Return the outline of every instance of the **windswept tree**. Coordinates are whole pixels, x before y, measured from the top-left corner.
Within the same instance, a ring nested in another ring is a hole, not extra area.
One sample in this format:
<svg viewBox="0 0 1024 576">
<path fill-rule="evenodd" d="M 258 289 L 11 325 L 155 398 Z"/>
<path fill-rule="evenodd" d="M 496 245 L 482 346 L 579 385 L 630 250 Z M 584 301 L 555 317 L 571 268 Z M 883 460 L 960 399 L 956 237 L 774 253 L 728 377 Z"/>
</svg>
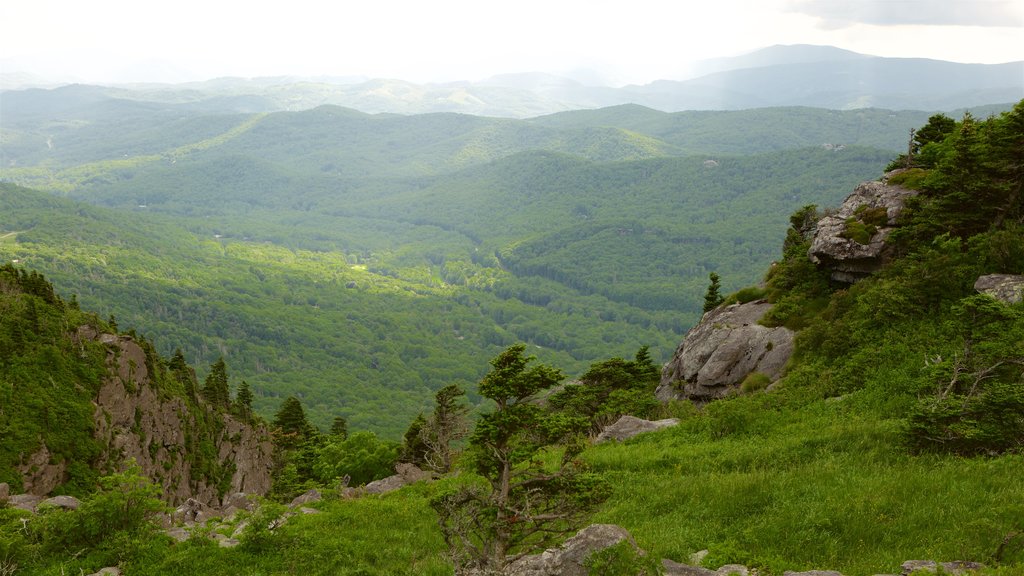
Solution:
<svg viewBox="0 0 1024 576">
<path fill-rule="evenodd" d="M 492 369 L 479 384 L 479 393 L 494 402 L 494 410 L 481 416 L 469 440 L 468 454 L 476 472 L 485 480 L 484 484 L 469 484 L 439 496 L 432 502 L 439 515 L 439 522 L 458 574 L 500 574 L 508 563 L 522 556 L 548 547 L 575 530 L 584 517 L 609 495 L 608 485 L 600 477 L 589 472 L 577 456 L 584 446 L 588 419 L 545 410 L 537 401 L 538 395 L 559 383 L 564 377 L 559 370 L 540 364 L 529 366 L 534 359 L 524 355 L 525 345 L 518 344 L 510 347 L 491 361 Z"/>
<path fill-rule="evenodd" d="M 421 440 L 426 449 L 424 456 L 424 464 L 430 469 L 440 473 L 446 473 L 451 470 L 457 449 L 453 444 L 466 437 L 469 431 L 468 406 L 460 400 L 466 392 L 456 384 L 450 384 L 440 389 L 435 396 L 435 407 L 433 413 L 425 422 L 420 432 Z"/>
</svg>

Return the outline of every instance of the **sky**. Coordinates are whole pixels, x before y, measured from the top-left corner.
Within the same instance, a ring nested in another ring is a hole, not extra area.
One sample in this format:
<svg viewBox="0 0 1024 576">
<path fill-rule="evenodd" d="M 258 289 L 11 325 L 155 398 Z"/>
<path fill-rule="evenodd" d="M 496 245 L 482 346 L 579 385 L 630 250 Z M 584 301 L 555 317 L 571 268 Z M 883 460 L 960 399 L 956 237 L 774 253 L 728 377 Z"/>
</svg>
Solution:
<svg viewBox="0 0 1024 576">
<path fill-rule="evenodd" d="M 737 55 L 776 44 L 831 45 L 862 53 L 890 57 L 918 57 L 976 63 L 996 63 L 1024 60 L 1024 0 L 287 0 L 178 0 L 158 3 L 141 0 L 9 0 L 0 4 L 0 73 L 29 72 L 52 80 L 95 82 L 177 82 L 226 76 L 243 77 L 276 76 L 397 78 L 420 83 L 481 80 L 497 74 L 536 71 L 583 77 L 613 85 L 688 78 L 692 61 Z"/>
</svg>

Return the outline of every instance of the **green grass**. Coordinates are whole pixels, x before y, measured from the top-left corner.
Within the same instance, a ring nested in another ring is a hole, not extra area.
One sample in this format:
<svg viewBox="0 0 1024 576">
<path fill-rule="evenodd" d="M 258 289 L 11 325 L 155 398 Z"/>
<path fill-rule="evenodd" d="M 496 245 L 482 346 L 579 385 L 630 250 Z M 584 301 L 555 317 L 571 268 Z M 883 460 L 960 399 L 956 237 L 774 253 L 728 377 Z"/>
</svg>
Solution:
<svg viewBox="0 0 1024 576">
<path fill-rule="evenodd" d="M 847 409 L 843 401 L 819 402 L 797 409 L 785 408 L 785 396 L 760 395 L 728 402 L 736 405 L 718 410 L 717 419 L 740 418 L 741 424 L 722 436 L 721 423 L 705 416 L 689 419 L 680 427 L 625 443 L 600 445 L 586 453 L 586 459 L 619 489 L 594 520 L 619 524 L 629 529 L 642 547 L 659 556 L 685 562 L 692 553 L 706 548 L 712 552 L 705 565 L 744 563 L 779 575 L 785 570 L 832 569 L 848 574 L 893 573 L 905 559 L 972 560 L 991 563 L 991 556 L 1005 536 L 1024 527 L 1024 459 L 1019 455 L 970 460 L 949 456 L 910 456 L 900 445 L 901 420 L 879 420 Z"/>
</svg>

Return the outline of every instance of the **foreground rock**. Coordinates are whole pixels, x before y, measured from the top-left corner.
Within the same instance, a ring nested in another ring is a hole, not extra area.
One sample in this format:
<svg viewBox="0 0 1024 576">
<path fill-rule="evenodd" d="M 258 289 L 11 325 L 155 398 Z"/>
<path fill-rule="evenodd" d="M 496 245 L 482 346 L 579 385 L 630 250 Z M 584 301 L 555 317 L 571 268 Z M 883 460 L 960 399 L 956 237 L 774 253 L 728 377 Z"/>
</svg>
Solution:
<svg viewBox="0 0 1024 576">
<path fill-rule="evenodd" d="M 508 576 L 586 576 L 588 572 L 585 563 L 591 554 L 627 540 L 635 549 L 636 545 L 630 534 L 623 527 L 607 524 L 594 524 L 581 530 L 574 536 L 565 541 L 561 547 L 547 550 L 540 554 L 523 557 L 509 565 L 504 572 Z"/>
<path fill-rule="evenodd" d="M 765 300 L 717 308 L 705 314 L 698 325 L 689 331 L 671 359 L 663 368 L 661 382 L 655 393 L 659 400 L 688 399 L 698 402 L 705 402 L 723 397 L 737 389 L 746 377 L 755 372 L 763 373 L 771 381 L 777 380 L 793 351 L 794 333 L 785 327 L 768 328 L 757 323 L 771 307 Z"/>
<path fill-rule="evenodd" d="M 1024 276 L 1019 275 L 999 274 L 993 274 L 979 277 L 974 286 L 977 292 L 989 295 L 1007 304 L 1013 304 L 1020 303 L 1024 297 Z"/>
<path fill-rule="evenodd" d="M 600 443 L 610 440 L 623 441 L 643 433 L 650 432 L 678 425 L 680 420 L 673 418 L 654 421 L 644 420 L 631 415 L 624 415 L 614 423 L 604 428 L 595 440 L 596 443 Z"/>
<path fill-rule="evenodd" d="M 888 184 L 887 180 L 861 183 L 845 200 L 836 214 L 825 217 L 818 221 L 808 256 L 812 261 L 830 269 L 832 279 L 838 282 L 853 283 L 875 272 L 892 258 L 892 249 L 887 243 L 888 236 L 898 225 L 898 221 L 907 200 L 918 192 L 895 185 Z"/>
</svg>

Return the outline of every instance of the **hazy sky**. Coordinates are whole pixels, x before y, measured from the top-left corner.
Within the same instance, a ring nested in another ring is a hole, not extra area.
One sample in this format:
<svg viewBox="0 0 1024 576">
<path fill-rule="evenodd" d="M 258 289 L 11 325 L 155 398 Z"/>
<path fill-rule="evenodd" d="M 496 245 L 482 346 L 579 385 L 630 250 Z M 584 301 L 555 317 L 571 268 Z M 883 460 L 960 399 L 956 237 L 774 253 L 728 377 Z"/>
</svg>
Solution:
<svg viewBox="0 0 1024 576">
<path fill-rule="evenodd" d="M 29 71 L 46 76 L 87 81 L 177 81 L 225 76 L 249 77 L 274 75 L 391 77 L 420 82 L 482 79 L 498 73 L 531 71 L 562 72 L 591 68 L 613 83 L 644 83 L 660 78 L 684 78 L 690 61 L 738 54 L 774 44 L 826 44 L 880 56 L 923 57 L 965 62 L 997 63 L 1024 59 L 1024 0 L 503 0 L 294 0 L 288 1 L 182 0 L 151 2 L 144 0 L 4 0 L 0 6 L 0 71 Z"/>
</svg>

